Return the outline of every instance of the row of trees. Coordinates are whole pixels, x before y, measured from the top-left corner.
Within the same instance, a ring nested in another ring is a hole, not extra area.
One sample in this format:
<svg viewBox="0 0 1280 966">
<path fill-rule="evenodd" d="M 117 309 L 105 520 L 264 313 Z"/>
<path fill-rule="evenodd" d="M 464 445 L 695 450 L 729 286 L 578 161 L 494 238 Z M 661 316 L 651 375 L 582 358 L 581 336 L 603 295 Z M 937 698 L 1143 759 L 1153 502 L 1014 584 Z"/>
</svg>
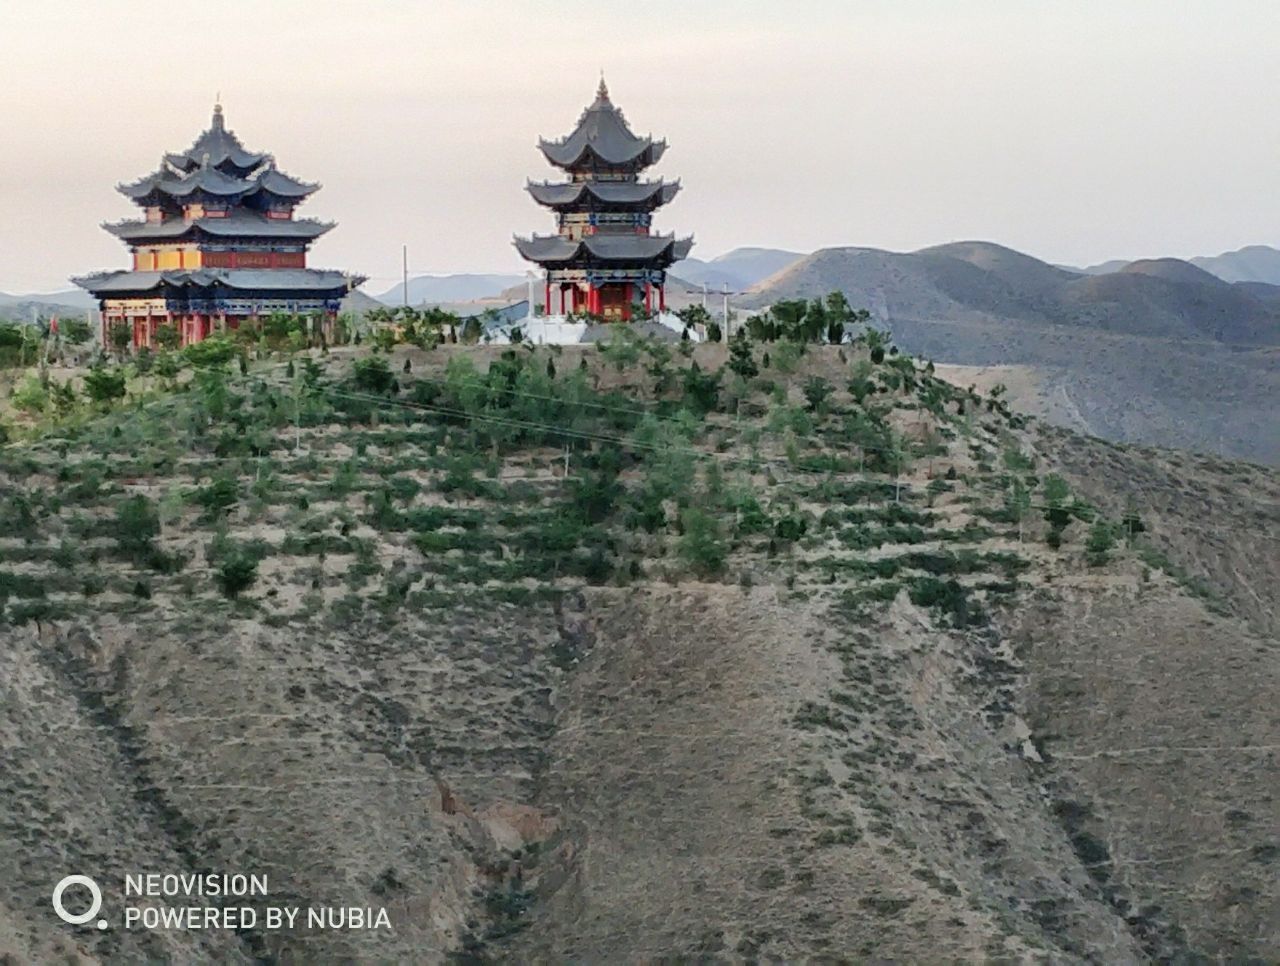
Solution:
<svg viewBox="0 0 1280 966">
<path fill-rule="evenodd" d="M 745 331 L 757 342 L 772 342 L 787 341 L 800 344 L 824 343 L 839 344 L 851 341 L 854 328 L 868 324 L 872 315 L 865 309 L 853 309 L 842 291 L 833 291 L 824 298 L 784 300 L 775 303 L 765 312 L 749 316 L 739 332 Z M 716 320 L 705 307 L 695 304 L 680 310 L 677 314 L 688 328 L 701 328 L 709 342 L 721 342 L 725 335 L 722 323 Z"/>
</svg>

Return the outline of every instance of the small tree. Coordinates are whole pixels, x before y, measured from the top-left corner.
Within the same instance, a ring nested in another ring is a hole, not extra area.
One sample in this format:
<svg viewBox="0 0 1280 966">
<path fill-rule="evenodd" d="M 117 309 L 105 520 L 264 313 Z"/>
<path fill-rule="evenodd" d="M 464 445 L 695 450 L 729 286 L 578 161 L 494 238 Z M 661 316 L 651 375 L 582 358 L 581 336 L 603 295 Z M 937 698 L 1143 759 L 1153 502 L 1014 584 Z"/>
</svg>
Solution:
<svg viewBox="0 0 1280 966">
<path fill-rule="evenodd" d="M 181 333 L 177 326 L 170 324 L 162 324 L 157 327 L 154 334 L 154 341 L 162 348 L 171 351 L 178 349 L 181 344 Z"/>
<path fill-rule="evenodd" d="M 870 351 L 871 361 L 877 365 L 883 362 L 890 347 L 889 333 L 868 326 L 861 338 L 865 343 Z"/>
<path fill-rule="evenodd" d="M 117 354 L 122 354 L 132 345 L 132 332 L 130 326 L 124 322 L 115 322 L 108 328 L 107 339 L 109 345 Z"/>
<path fill-rule="evenodd" d="M 33 415 L 38 415 L 44 413 L 49 403 L 47 385 L 34 375 L 28 375 L 13 391 L 11 398 L 14 406 L 17 410 Z"/>
<path fill-rule="evenodd" d="M 123 371 L 102 366 L 96 366 L 85 376 L 84 383 L 85 392 L 90 401 L 100 406 L 107 407 L 114 401 L 124 397 L 126 392 L 126 378 Z"/>
<path fill-rule="evenodd" d="M 719 371 L 713 373 L 702 371 L 695 360 L 684 373 L 683 385 L 684 399 L 687 405 L 701 416 L 717 409 L 721 375 Z"/>
<path fill-rule="evenodd" d="M 697 508 L 687 508 L 681 516 L 683 535 L 679 540 L 678 552 L 696 573 L 703 576 L 714 576 L 723 569 L 728 552 L 728 548 L 715 517 Z"/>
<path fill-rule="evenodd" d="M 809 377 L 803 388 L 803 392 L 810 411 L 817 413 L 826 413 L 826 403 L 832 392 L 833 386 L 825 379 L 817 375 Z"/>
<path fill-rule="evenodd" d="M 1051 474 L 1045 479 L 1044 490 L 1045 507 L 1044 514 L 1050 528 L 1046 540 L 1055 549 L 1061 545 L 1063 532 L 1071 520 L 1071 511 L 1068 505 L 1070 490 L 1065 480 L 1057 474 Z"/>
<path fill-rule="evenodd" d="M 1005 494 L 1005 508 L 1010 520 L 1018 524 L 1018 537 L 1021 544 L 1023 537 L 1023 522 L 1031 506 L 1030 492 L 1022 481 L 1018 477 L 1013 477 Z"/>
<path fill-rule="evenodd" d="M 871 380 L 872 366 L 867 360 L 861 360 L 854 366 L 852 376 L 847 387 L 851 395 L 857 403 L 861 405 L 867 397 L 875 391 L 875 383 Z"/>
<path fill-rule="evenodd" d="M 234 599 L 241 592 L 248 589 L 256 582 L 258 561 L 252 554 L 242 548 L 235 548 L 226 552 L 217 565 L 215 572 L 215 578 L 224 596 Z"/>
<path fill-rule="evenodd" d="M 356 387 L 363 391 L 376 394 L 387 394 L 391 392 L 395 379 L 384 359 L 380 357 L 371 356 L 355 361 L 353 369 L 353 381 Z"/>
<path fill-rule="evenodd" d="M 752 355 L 752 343 L 744 330 L 739 330 L 730 341 L 729 356 L 729 369 L 745 380 L 753 378 L 759 374 L 759 369 Z"/>
<path fill-rule="evenodd" d="M 1115 536 L 1113 527 L 1106 521 L 1100 517 L 1095 519 L 1090 529 L 1086 542 L 1086 558 L 1091 566 L 1101 566 L 1107 562 L 1110 552 L 1115 545 Z"/>
</svg>

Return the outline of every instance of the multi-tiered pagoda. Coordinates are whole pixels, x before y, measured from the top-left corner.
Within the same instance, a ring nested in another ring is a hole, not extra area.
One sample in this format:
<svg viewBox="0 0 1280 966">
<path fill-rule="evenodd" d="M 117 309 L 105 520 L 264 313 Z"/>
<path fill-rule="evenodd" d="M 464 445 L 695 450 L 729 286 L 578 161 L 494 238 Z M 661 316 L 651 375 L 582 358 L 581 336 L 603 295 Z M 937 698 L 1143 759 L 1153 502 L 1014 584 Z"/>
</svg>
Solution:
<svg viewBox="0 0 1280 966">
<path fill-rule="evenodd" d="M 152 345 L 158 326 L 168 324 L 178 327 L 184 344 L 202 340 L 212 332 L 230 330 L 259 315 L 282 312 L 334 318 L 343 297 L 365 279 L 333 270 L 317 270 L 306 267 L 307 250 L 333 223 L 294 218 L 294 210 L 320 186 L 299 181 L 278 169 L 271 155 L 249 151 L 225 125 L 221 105 L 215 105 L 211 125 L 187 151 L 163 156 L 159 169 L 136 182 L 117 189 L 144 210 L 146 217 L 103 226 L 130 246 L 133 261 L 132 270 L 99 273 L 73 280 L 100 300 L 104 342 L 112 326 L 128 325 L 135 347 Z"/>
<path fill-rule="evenodd" d="M 527 187 L 534 200 L 556 212 L 557 234 L 516 239 L 515 244 L 522 257 L 546 269 L 545 302 L 547 315 L 585 312 L 614 320 L 631 319 L 633 304 L 643 304 L 647 312 L 665 310 L 666 268 L 687 255 L 693 239 L 651 233 L 652 212 L 674 198 L 680 184 L 640 178 L 643 171 L 658 161 L 666 150 L 666 141 L 636 136 L 612 101 L 602 77 L 595 101 L 584 111 L 573 133 L 558 141 L 540 140 L 539 147 L 548 161 L 568 174 L 568 181 L 531 183 Z"/>
</svg>

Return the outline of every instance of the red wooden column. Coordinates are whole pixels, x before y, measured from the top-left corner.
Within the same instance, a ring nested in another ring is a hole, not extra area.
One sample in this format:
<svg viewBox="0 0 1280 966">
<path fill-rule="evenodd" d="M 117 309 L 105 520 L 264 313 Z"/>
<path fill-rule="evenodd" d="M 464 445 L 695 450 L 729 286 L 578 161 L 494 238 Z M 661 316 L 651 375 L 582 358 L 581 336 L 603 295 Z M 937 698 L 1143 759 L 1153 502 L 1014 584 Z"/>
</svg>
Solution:
<svg viewBox="0 0 1280 966">
<path fill-rule="evenodd" d="M 564 286 L 562 282 L 559 289 L 560 315 L 565 315 L 566 309 L 566 299 Z"/>
<path fill-rule="evenodd" d="M 659 312 L 666 312 L 665 293 L 665 284 L 659 286 Z"/>
<path fill-rule="evenodd" d="M 545 310 L 545 315 L 550 315 L 552 306 L 551 299 L 551 284 L 548 278 L 545 284 L 544 304 Z"/>
</svg>

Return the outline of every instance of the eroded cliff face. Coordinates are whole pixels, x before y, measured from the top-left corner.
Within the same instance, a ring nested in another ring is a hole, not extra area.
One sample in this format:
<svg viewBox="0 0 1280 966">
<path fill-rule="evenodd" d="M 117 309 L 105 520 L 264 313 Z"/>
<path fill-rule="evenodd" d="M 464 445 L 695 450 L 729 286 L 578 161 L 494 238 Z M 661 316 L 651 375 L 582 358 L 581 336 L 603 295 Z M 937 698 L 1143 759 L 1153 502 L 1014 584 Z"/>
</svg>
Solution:
<svg viewBox="0 0 1280 966">
<path fill-rule="evenodd" d="M 872 618 L 853 618 L 785 587 L 706 584 L 586 590 L 558 608 L 458 613 L 447 629 L 404 618 L 392 631 L 304 643 L 251 626 L 180 640 L 158 626 L 135 638 L 107 628 L 53 627 L 5 640 L 15 664 L 6 692 L 6 947 L 18 962 L 78 953 L 88 959 L 442 959 L 452 952 L 517 961 L 698 956 L 1044 957 L 1122 962 L 1167 957 L 1262 956 L 1276 944 L 1274 760 L 1274 647 L 1161 579 L 1134 574 L 1051 581 L 980 628 L 950 629 L 902 595 Z M 87 868 L 107 882 L 138 870 L 247 869 L 268 876 L 273 901 L 386 906 L 395 931 L 240 935 L 114 930 L 87 943 L 54 919 L 46 901 L 51 874 Z"/>
</svg>

